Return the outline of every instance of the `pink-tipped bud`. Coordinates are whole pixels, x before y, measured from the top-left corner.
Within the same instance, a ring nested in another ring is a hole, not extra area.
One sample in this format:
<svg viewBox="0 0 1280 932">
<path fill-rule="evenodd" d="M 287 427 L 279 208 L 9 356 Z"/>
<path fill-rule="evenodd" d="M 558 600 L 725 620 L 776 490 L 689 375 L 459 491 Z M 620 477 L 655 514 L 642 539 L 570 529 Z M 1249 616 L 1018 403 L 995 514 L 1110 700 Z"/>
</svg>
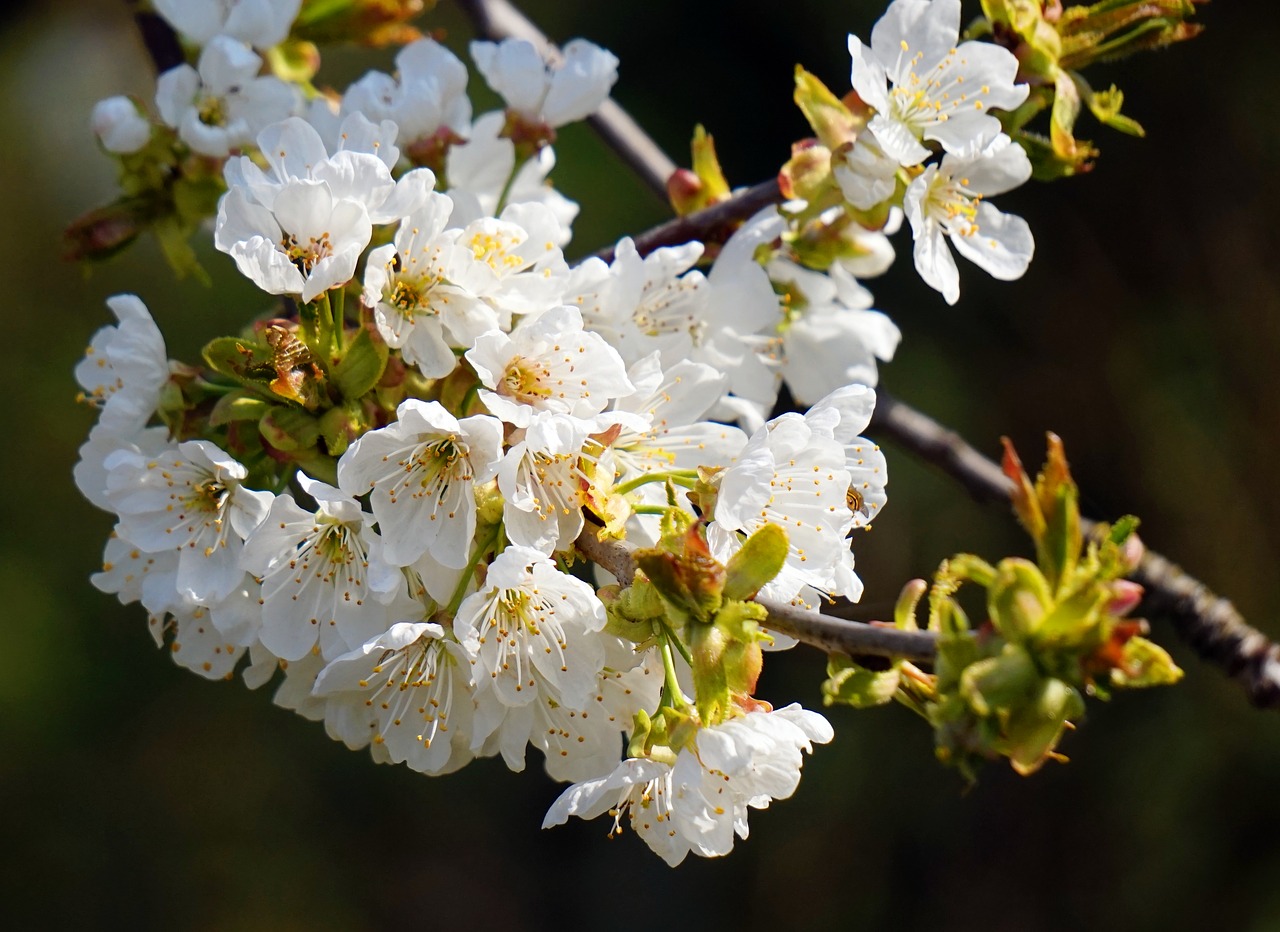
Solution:
<svg viewBox="0 0 1280 932">
<path fill-rule="evenodd" d="M 1117 580 L 1111 584 L 1112 594 L 1111 600 L 1107 603 L 1106 610 L 1111 616 L 1123 616 L 1134 610 L 1138 605 L 1144 593 L 1144 588 L 1140 585 L 1129 580 Z"/>
<path fill-rule="evenodd" d="M 1126 568 L 1131 572 L 1137 569 L 1145 553 L 1145 546 L 1137 534 L 1130 534 L 1122 546 L 1122 555 Z"/>
</svg>

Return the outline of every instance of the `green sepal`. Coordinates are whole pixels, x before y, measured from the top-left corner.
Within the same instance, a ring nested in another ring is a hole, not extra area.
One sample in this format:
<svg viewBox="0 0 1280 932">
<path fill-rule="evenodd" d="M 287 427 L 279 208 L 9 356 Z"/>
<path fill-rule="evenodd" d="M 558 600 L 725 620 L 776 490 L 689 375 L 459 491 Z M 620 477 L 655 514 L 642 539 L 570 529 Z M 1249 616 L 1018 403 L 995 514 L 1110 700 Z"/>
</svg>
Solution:
<svg viewBox="0 0 1280 932">
<path fill-rule="evenodd" d="M 1140 525 L 1139 519 L 1132 515 L 1125 515 L 1112 524 L 1108 530 L 1107 539 L 1113 544 L 1119 546 L 1124 544 Z"/>
<path fill-rule="evenodd" d="M 1110 675 L 1111 684 L 1118 688 L 1140 688 L 1152 686 L 1171 685 L 1178 682 L 1184 674 L 1164 649 L 1148 639 L 1136 636 L 1129 639 L 1124 645 L 1122 666 L 1113 668 Z"/>
<path fill-rule="evenodd" d="M 627 749 L 627 758 L 643 758 L 647 756 L 650 736 L 653 729 L 653 721 L 645 710 L 641 709 L 634 715 L 632 732 Z"/>
<path fill-rule="evenodd" d="M 727 199 L 732 192 L 719 162 L 712 137 L 700 123 L 695 128 L 691 143 L 691 169 L 677 169 L 667 181 L 667 195 L 677 216 L 685 216 Z"/>
<path fill-rule="evenodd" d="M 884 670 L 871 670 L 858 664 L 844 654 L 831 654 L 828 659 L 827 677 L 821 686 L 824 706 L 841 704 L 860 709 L 886 704 L 892 700 L 899 684 L 900 674 L 898 665 L 894 664 Z"/>
<path fill-rule="evenodd" d="M 215 404 L 209 415 L 208 421 L 211 426 L 217 427 L 239 421 L 260 420 L 272 407 L 266 400 L 246 390 L 240 389 L 222 396 Z"/>
<path fill-rule="evenodd" d="M 362 433 L 362 419 L 358 407 L 349 406 L 335 407 L 323 412 L 318 421 L 319 430 L 329 454 L 336 457 L 341 456 L 346 450 L 352 441 Z"/>
<path fill-rule="evenodd" d="M 341 358 L 332 369 L 332 377 L 343 397 L 352 401 L 358 400 L 375 387 L 381 379 L 386 367 L 389 355 L 389 349 L 384 341 L 367 328 L 361 328 L 358 335 L 343 352 Z"/>
<path fill-rule="evenodd" d="M 314 478 L 337 488 L 337 460 L 314 449 L 309 449 L 293 455 L 298 468 Z"/>
<path fill-rule="evenodd" d="M 758 678 L 763 664 L 762 643 L 770 638 L 759 627 L 767 618 L 767 610 L 757 603 L 748 601 L 726 600 L 716 617 L 715 625 L 726 634 L 726 643 L 722 658 L 726 682 L 732 696 L 747 697 L 755 693 Z"/>
<path fill-rule="evenodd" d="M 730 689 L 724 660 L 729 641 L 723 629 L 717 625 L 703 624 L 693 624 L 688 627 L 688 644 L 691 656 L 696 700 L 695 704 L 702 724 L 715 724 L 722 720 L 730 707 Z"/>
<path fill-rule="evenodd" d="M 605 630 L 614 635 L 636 644 L 650 643 L 654 640 L 654 620 L 666 618 L 666 608 L 656 589 L 644 577 L 637 577 L 632 585 L 617 592 L 615 597 L 606 600 L 603 595 L 608 589 L 602 588 L 600 592 L 605 605 L 607 622 Z"/>
<path fill-rule="evenodd" d="M 264 439 L 275 449 L 290 453 L 311 449 L 321 437 L 321 430 L 317 419 L 301 409 L 283 406 L 274 406 L 259 420 L 259 430 Z"/>
<path fill-rule="evenodd" d="M 769 522 L 752 534 L 729 560 L 726 566 L 726 576 L 723 593 L 725 600 L 743 600 L 753 598 L 760 589 L 774 578 L 783 566 L 789 551 L 788 538 L 784 528 Z"/>
<path fill-rule="evenodd" d="M 182 279 L 189 275 L 207 287 L 212 281 L 207 272 L 200 264 L 190 243 L 190 237 L 193 231 L 190 226 L 175 216 L 169 215 L 157 219 L 152 225 L 151 229 L 166 261 L 178 279 Z"/>
<path fill-rule="evenodd" d="M 928 584 L 922 579 L 914 579 L 908 581 L 904 586 L 895 605 L 894 612 L 894 626 L 903 630 L 918 630 L 918 624 L 916 620 L 916 611 L 920 601 L 928 590 Z"/>
<path fill-rule="evenodd" d="M 1085 104 L 1096 119 L 1100 122 L 1118 131 L 1137 137 L 1145 137 L 1145 130 L 1138 122 L 1122 114 L 1123 94 L 1114 84 L 1106 91 L 1094 92 L 1080 76 L 1076 75 L 1077 82 L 1080 87 Z"/>
<path fill-rule="evenodd" d="M 1035 635 L 1038 648 L 1049 651 L 1079 651 L 1085 649 L 1088 641 L 1095 641 L 1102 618 L 1102 611 L 1110 598 L 1108 588 L 1097 585 L 1087 585 L 1059 600 L 1045 616 Z"/>
<path fill-rule="evenodd" d="M 1070 579 L 1077 563 L 1083 542 L 1078 503 L 1078 489 L 1071 476 L 1061 439 L 1051 432 L 1047 436 L 1047 456 L 1045 465 L 1037 478 L 1035 488 L 1046 523 L 1044 535 L 1036 544 L 1041 567 L 1055 591 L 1059 591 Z"/>
<path fill-rule="evenodd" d="M 632 557 L 680 621 L 691 619 L 698 622 L 709 622 L 721 607 L 726 575 L 725 567 L 710 554 L 699 522 L 690 523 L 681 532 L 678 527 L 685 522 L 675 520 L 673 510 L 664 514 L 661 540 L 657 547 L 638 550 Z"/>
</svg>

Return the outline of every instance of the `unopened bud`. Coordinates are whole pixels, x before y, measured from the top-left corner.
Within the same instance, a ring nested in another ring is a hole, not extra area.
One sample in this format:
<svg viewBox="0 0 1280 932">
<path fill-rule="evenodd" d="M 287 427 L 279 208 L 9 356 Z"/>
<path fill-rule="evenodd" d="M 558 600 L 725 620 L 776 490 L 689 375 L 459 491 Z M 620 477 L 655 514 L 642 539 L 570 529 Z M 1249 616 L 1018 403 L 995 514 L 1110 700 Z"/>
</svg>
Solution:
<svg viewBox="0 0 1280 932">
<path fill-rule="evenodd" d="M 1140 564 L 1145 554 L 1145 546 L 1137 534 L 1130 534 L 1123 544 L 1121 552 L 1123 561 L 1129 572 L 1135 571 Z"/>
<path fill-rule="evenodd" d="M 94 106 L 90 119 L 90 126 L 105 150 L 118 154 L 130 154 L 138 151 L 146 145 L 151 135 L 151 124 L 131 99 L 121 94 L 100 101 Z"/>
<path fill-rule="evenodd" d="M 668 198 L 677 216 L 684 216 L 694 212 L 702 207 L 703 183 L 691 169 L 677 168 L 668 179 L 666 184 Z"/>
<path fill-rule="evenodd" d="M 1106 605 L 1106 612 L 1113 616 L 1123 616 L 1134 610 L 1140 602 L 1145 589 L 1140 585 L 1129 580 L 1121 579 L 1111 583 L 1112 598 Z"/>
</svg>

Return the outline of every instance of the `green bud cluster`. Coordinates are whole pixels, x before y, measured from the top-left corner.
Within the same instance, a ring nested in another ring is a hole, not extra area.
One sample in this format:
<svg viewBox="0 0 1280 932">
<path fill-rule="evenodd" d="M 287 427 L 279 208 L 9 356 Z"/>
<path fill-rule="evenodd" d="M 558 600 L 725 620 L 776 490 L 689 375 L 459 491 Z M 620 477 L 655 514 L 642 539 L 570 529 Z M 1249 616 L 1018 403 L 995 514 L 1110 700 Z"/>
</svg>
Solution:
<svg viewBox="0 0 1280 932">
<path fill-rule="evenodd" d="M 1049 435 L 1047 464 L 1033 484 L 1006 440 L 1005 472 L 1014 484 L 1014 512 L 1035 541 L 1037 561 L 1008 557 L 993 565 L 972 554 L 960 554 L 942 563 L 928 592 L 928 629 L 939 634 L 934 673 L 926 674 L 900 658 L 880 670 L 841 656 L 832 657 L 824 690 L 827 704 L 839 703 L 861 708 L 898 700 L 923 716 L 934 727 L 937 757 L 972 780 L 981 760 L 1004 757 L 1020 775 L 1031 774 L 1050 759 L 1065 760 L 1056 750 L 1065 733 L 1084 715 L 1086 695 L 1107 699 L 1113 689 L 1172 684 L 1183 674 L 1164 650 L 1144 637 L 1146 623 L 1125 617 L 1137 603 L 1140 588 L 1123 578 L 1133 569 L 1136 519 L 1125 517 L 1112 526 L 1100 525 L 1087 540 L 1082 533 L 1077 494 L 1059 438 Z M 926 586 L 919 580 L 900 597 L 894 624 L 913 630 L 915 609 Z M 984 590 L 984 619 L 975 625 L 957 596 L 964 585 Z"/>
<path fill-rule="evenodd" d="M 1121 112 L 1123 93 L 1113 85 L 1105 91 L 1095 91 L 1081 72 L 1089 66 L 1168 46 L 1197 36 L 1203 27 L 1186 21 L 1196 12 L 1193 0 L 1106 0 L 1090 5 L 1063 6 L 1060 0 L 981 0 L 985 16 L 970 26 L 970 37 L 988 37 L 1011 50 L 1020 60 L 1019 80 L 1032 86 L 1027 102 L 1005 118 L 1005 130 L 1028 151 L 1036 178 L 1047 180 L 1089 170 L 1099 152 L 1091 143 L 1074 137 L 1076 119 L 1085 107 L 1102 124 L 1129 135 L 1144 136 L 1141 125 Z M 1046 108 L 1050 113 L 1049 136 L 1029 131 L 1024 127 Z"/>
</svg>

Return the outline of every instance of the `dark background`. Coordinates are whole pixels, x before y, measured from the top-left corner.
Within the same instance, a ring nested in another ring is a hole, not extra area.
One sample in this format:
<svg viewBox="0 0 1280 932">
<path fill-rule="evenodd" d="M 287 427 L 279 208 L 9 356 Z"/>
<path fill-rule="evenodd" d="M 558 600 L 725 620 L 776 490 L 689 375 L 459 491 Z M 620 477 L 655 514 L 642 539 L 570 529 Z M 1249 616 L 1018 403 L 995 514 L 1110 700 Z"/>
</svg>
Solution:
<svg viewBox="0 0 1280 932">
<path fill-rule="evenodd" d="M 539 831 L 542 814 L 559 791 L 535 762 L 520 776 L 491 759 L 439 780 L 373 764 L 238 683 L 205 683 L 153 649 L 139 606 L 123 608 L 88 585 L 111 521 L 79 498 L 69 473 L 93 416 L 75 405 L 72 369 L 115 292 L 137 291 L 159 319 L 173 357 L 193 359 L 204 340 L 235 328 L 263 302 L 224 256 L 202 249 L 216 287 L 174 282 L 149 241 L 89 276 L 59 260 L 59 231 L 75 215 L 114 196 L 113 169 L 86 129 L 91 104 L 110 93 L 151 94 L 154 85 L 122 2 L 63 0 L 22 6 L 0 21 L 0 246 L 6 278 L 0 393 L 8 426 L 0 459 L 0 841 L 0 918 L 37 927 L 364 929 L 462 924 L 479 929 L 712 927 L 978 929 L 1280 929 L 1280 718 L 1253 710 L 1221 672 L 1196 660 L 1158 619 L 1153 630 L 1188 672 L 1181 686 L 1091 704 L 1089 720 L 1063 744 L 1072 761 L 1025 780 L 992 765 L 972 792 L 932 760 L 930 733 L 903 708 L 830 711 L 838 738 L 810 759 L 797 796 L 751 818 L 752 837 L 727 858 L 668 869 L 634 837 L 606 842 L 603 821 Z M 1148 544 L 1188 567 L 1273 635 L 1280 503 L 1274 478 L 1280 423 L 1280 292 L 1277 287 L 1276 18 L 1253 4 L 1215 3 L 1200 10 L 1208 32 L 1185 46 L 1089 73 L 1095 87 L 1118 82 L 1150 136 L 1138 141 L 1081 123 L 1104 153 L 1092 176 L 1018 190 L 997 203 L 1028 218 L 1039 246 L 1028 276 L 1004 285 L 965 265 L 960 305 L 950 309 L 913 274 L 908 236 L 898 236 L 899 264 L 870 288 L 905 333 L 898 359 L 883 369 L 883 385 L 955 427 L 989 454 L 1007 433 L 1035 463 L 1047 428 L 1063 435 L 1091 516 L 1141 515 Z M 731 182 L 748 185 L 773 173 L 806 127 L 790 103 L 792 66 L 799 60 L 841 93 L 849 86 L 845 33 L 867 36 L 880 9 L 873 3 L 530 0 L 526 8 L 558 40 L 584 34 L 622 58 L 617 96 L 679 161 L 698 120 L 715 135 Z M 1008 514 L 974 505 L 950 482 L 890 447 L 891 505 L 857 550 L 867 615 L 884 617 L 900 585 L 960 549 L 995 558 L 1027 550 Z M 663 218 L 662 208 L 579 126 L 563 132 L 559 184 L 584 205 L 574 245 L 581 254 Z M 765 698 L 817 707 L 822 658 L 804 647 L 770 662 L 761 684 Z M 339 86 L 391 57 L 332 52 L 321 76 Z M 447 2 L 424 22 L 447 27 L 458 51 L 467 30 Z"/>
</svg>

